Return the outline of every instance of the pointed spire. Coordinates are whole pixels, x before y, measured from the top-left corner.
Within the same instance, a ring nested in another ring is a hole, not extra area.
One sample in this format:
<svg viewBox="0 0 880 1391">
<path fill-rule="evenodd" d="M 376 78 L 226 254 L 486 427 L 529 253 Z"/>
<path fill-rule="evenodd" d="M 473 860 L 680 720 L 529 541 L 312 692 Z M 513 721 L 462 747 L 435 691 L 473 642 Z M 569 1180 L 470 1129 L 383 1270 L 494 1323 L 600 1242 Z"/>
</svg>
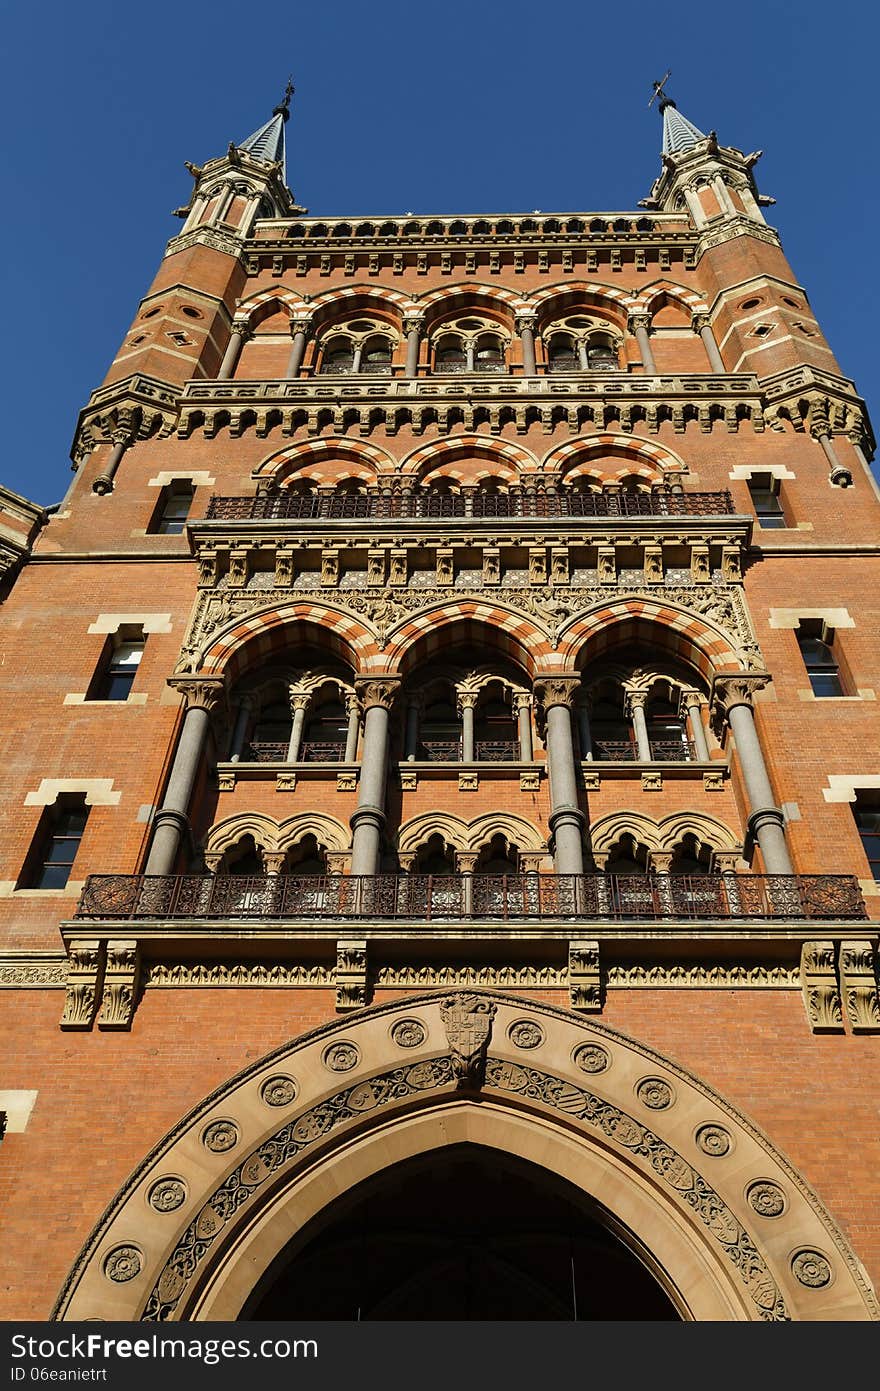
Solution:
<svg viewBox="0 0 880 1391">
<path fill-rule="evenodd" d="M 287 183 L 285 138 L 284 127 L 289 118 L 290 101 L 295 89 L 292 82 L 289 78 L 282 101 L 274 109 L 270 120 L 237 147 L 262 161 L 281 164 L 283 182 Z"/>
<path fill-rule="evenodd" d="M 654 92 L 649 105 L 658 99 L 658 108 L 663 121 L 663 134 L 662 153 L 666 155 L 684 152 L 708 137 L 678 111 L 675 101 L 662 90 L 671 73 L 671 69 L 665 74 L 664 78 L 653 83 Z"/>
</svg>

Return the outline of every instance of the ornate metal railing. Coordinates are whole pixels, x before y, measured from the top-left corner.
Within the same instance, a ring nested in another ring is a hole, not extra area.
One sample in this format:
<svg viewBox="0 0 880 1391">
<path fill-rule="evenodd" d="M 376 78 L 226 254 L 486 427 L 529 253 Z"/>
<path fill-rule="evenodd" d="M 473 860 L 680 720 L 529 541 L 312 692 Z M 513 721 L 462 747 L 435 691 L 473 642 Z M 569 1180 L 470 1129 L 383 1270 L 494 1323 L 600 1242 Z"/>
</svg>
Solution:
<svg viewBox="0 0 880 1391">
<path fill-rule="evenodd" d="M 147 920 L 381 919 L 460 920 L 583 920 L 751 919 L 794 920 L 861 919 L 868 917 L 856 877 L 845 875 L 561 875 L 549 874 L 432 876 L 416 874 L 365 876 L 264 876 L 204 875 L 158 876 L 94 875 L 87 879 L 77 908 L 76 919 Z"/>
<path fill-rule="evenodd" d="M 300 760 L 304 762 L 341 762 L 344 756 L 345 748 L 345 741 L 307 741 L 302 744 L 300 752 Z"/>
<path fill-rule="evenodd" d="M 735 509 L 729 491 L 684 493 L 668 492 L 535 492 L 513 489 L 505 493 L 475 492 L 471 494 L 419 492 L 390 495 L 375 491 L 359 493 L 311 494 L 284 491 L 245 497 L 213 496 L 209 502 L 205 520 L 293 520 L 370 518 L 408 519 L 457 517 L 490 518 L 580 518 L 732 515 Z"/>
<path fill-rule="evenodd" d="M 289 741 L 280 742 L 274 741 L 251 741 L 245 745 L 242 754 L 242 762 L 286 762 L 288 753 Z"/>
<path fill-rule="evenodd" d="M 515 740 L 477 740 L 475 744 L 476 761 L 493 763 L 506 762 L 516 762 L 520 757 L 520 743 Z"/>
<path fill-rule="evenodd" d="M 426 739 L 419 742 L 417 757 L 427 762 L 459 762 L 461 755 L 461 740 L 454 739 Z"/>
<path fill-rule="evenodd" d="M 685 739 L 675 740 L 662 740 L 650 739 L 651 761 L 658 762 L 685 762 L 692 761 L 697 757 L 694 742 Z M 594 761 L 625 762 L 639 760 L 639 752 L 635 743 L 628 740 L 618 740 L 596 739 L 593 743 L 592 753 Z"/>
</svg>

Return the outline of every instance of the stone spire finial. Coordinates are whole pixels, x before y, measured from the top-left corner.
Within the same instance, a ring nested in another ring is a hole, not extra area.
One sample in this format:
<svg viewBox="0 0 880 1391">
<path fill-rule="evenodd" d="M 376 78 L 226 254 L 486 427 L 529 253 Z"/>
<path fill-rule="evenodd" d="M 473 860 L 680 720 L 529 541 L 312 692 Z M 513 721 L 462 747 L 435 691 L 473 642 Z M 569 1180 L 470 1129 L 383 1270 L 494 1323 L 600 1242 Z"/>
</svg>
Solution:
<svg viewBox="0 0 880 1391">
<path fill-rule="evenodd" d="M 663 122 L 663 136 L 662 153 L 666 155 L 680 153 L 692 147 L 707 137 L 678 111 L 675 101 L 662 89 L 671 75 L 671 70 L 668 70 L 662 79 L 652 83 L 654 91 L 649 106 L 656 100 Z"/>
</svg>

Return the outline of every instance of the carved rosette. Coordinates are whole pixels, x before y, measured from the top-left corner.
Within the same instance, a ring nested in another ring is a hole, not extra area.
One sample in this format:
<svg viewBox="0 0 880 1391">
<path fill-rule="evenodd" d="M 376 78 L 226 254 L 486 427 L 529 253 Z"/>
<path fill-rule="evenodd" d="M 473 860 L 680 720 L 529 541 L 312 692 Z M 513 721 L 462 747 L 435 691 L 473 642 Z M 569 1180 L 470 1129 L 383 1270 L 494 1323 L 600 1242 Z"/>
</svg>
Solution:
<svg viewBox="0 0 880 1391">
<path fill-rule="evenodd" d="M 478 994 L 463 993 L 445 997 L 440 1003 L 440 1011 L 449 1046 L 452 1071 L 460 1089 L 481 1089 L 485 1078 L 486 1056 L 497 1008 L 495 1002 Z"/>
</svg>

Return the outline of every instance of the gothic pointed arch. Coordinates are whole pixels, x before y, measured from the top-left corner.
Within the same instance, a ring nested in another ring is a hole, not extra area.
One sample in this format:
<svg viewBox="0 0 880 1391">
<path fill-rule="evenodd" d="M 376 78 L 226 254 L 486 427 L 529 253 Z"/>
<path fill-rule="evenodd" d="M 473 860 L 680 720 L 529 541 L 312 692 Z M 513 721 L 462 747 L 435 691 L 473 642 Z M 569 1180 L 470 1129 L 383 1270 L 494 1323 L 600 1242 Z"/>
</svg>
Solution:
<svg viewBox="0 0 880 1391">
<path fill-rule="evenodd" d="M 368 441 L 327 436 L 318 440 L 304 441 L 274 451 L 256 467 L 252 475 L 262 485 L 282 486 L 294 480 L 305 480 L 317 486 L 333 486 L 343 472 L 348 477 L 355 477 L 371 485 L 382 475 L 393 475 L 397 463 L 388 451 Z"/>
<path fill-rule="evenodd" d="M 243 299 L 237 308 L 235 319 L 237 323 L 245 323 L 251 331 L 266 317 L 282 308 L 291 317 L 307 314 L 310 306 L 298 293 L 282 285 L 259 291 Z"/>
<path fill-rule="evenodd" d="M 687 663 L 708 683 L 718 671 L 741 670 L 745 662 L 744 646 L 734 629 L 735 618 L 731 611 L 712 596 L 705 602 L 697 598 L 705 611 L 698 613 L 681 603 L 625 595 L 610 602 L 598 604 L 587 612 L 576 614 L 564 627 L 558 641 L 558 650 L 566 669 L 582 669 L 601 655 L 618 646 L 645 643 Z"/>
<path fill-rule="evenodd" d="M 401 460 L 400 470 L 403 475 L 419 478 L 428 476 L 445 464 L 459 458 L 474 457 L 486 462 L 482 473 L 487 476 L 501 469 L 513 482 L 523 473 L 532 473 L 538 468 L 537 461 L 533 453 L 520 444 L 486 435 L 464 434 L 431 441 L 414 449 Z"/>
<path fill-rule="evenodd" d="M 550 449 L 541 462 L 541 473 L 558 474 L 568 482 L 583 472 L 594 472 L 601 461 L 613 461 L 610 467 L 600 469 L 603 482 L 625 475 L 636 475 L 650 481 L 667 481 L 671 475 L 687 473 L 687 467 L 679 455 L 664 445 L 623 433 L 604 432 L 557 445 Z"/>
<path fill-rule="evenodd" d="M 549 657 L 553 649 L 545 631 L 533 620 L 493 599 L 493 601 L 459 600 L 427 606 L 414 617 L 406 619 L 389 632 L 385 654 L 389 670 L 399 670 L 405 674 L 426 659 L 461 646 L 488 646 L 511 659 L 525 672 L 533 676 L 544 658 Z"/>
<path fill-rule="evenodd" d="M 305 1224 L 361 1181 L 411 1157 L 466 1143 L 514 1153 L 565 1178 L 586 1195 L 622 1239 L 645 1260 L 683 1319 L 763 1321 L 878 1318 L 878 1303 L 849 1245 L 806 1182 L 758 1127 L 701 1079 L 632 1037 L 556 1006 L 498 992 L 433 992 L 368 1008 L 294 1039 L 230 1079 L 182 1118 L 130 1175 L 98 1223 L 62 1287 L 53 1319 L 162 1322 L 234 1319 L 240 1315 L 255 1285 Z"/>
<path fill-rule="evenodd" d="M 646 314 L 653 315 L 662 304 L 669 302 L 677 304 L 690 316 L 708 313 L 708 305 L 703 296 L 694 290 L 668 280 L 660 280 L 643 287 L 633 298 L 630 311 L 633 314 Z"/>
<path fill-rule="evenodd" d="M 223 675 L 230 685 L 255 664 L 288 657 L 293 646 L 315 646 L 325 649 L 342 660 L 355 672 L 380 656 L 375 635 L 365 623 L 330 605 L 313 599 L 268 606 L 252 611 L 244 618 L 232 618 L 208 638 L 201 652 L 191 654 L 186 660 L 203 675 Z"/>
</svg>

